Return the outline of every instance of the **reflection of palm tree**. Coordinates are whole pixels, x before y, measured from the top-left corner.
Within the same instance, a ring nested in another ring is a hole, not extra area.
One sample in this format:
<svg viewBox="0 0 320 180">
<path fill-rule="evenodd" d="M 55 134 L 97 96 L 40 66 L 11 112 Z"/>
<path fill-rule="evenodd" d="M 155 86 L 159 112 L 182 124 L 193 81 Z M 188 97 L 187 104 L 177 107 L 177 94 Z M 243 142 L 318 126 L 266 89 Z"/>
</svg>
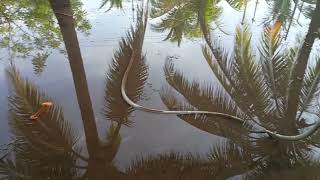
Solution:
<svg viewBox="0 0 320 180">
<path fill-rule="evenodd" d="M 17 142 L 14 147 L 14 151 L 16 162 L 12 163 L 8 160 L 1 163 L 2 174 L 7 173 L 8 179 L 19 179 L 19 177 L 27 176 L 27 179 L 42 179 L 45 177 L 64 177 L 63 179 L 74 179 L 78 176 L 73 169 L 76 162 L 77 157 L 81 157 L 73 148 L 73 146 L 76 142 L 76 137 L 69 123 L 64 118 L 61 108 L 57 106 L 52 107 L 48 113 L 37 122 L 31 122 L 30 117 L 31 113 L 36 111 L 44 101 L 52 101 L 45 94 L 41 92 L 33 85 L 29 81 L 22 79 L 18 71 L 13 67 L 8 70 L 8 75 L 13 85 L 14 93 L 10 100 L 10 124 L 12 128 L 12 132 L 15 136 Z M 10 173 L 11 171 L 16 173 Z"/>
<path fill-rule="evenodd" d="M 206 109 L 241 116 L 250 120 L 255 119 L 263 127 L 268 127 L 278 132 L 294 134 L 306 125 L 302 117 L 308 118 L 311 112 L 320 114 L 314 107 L 315 101 L 318 97 L 320 72 L 319 57 L 316 65 L 310 66 L 305 75 L 300 73 L 305 71 L 301 63 L 307 64 L 314 39 L 313 32 L 320 26 L 317 20 L 320 16 L 319 11 L 320 6 L 318 2 L 304 45 L 308 43 L 310 45 L 286 50 L 280 50 L 280 44 L 279 33 L 281 26 L 280 22 L 265 30 L 259 56 L 261 60 L 257 61 L 250 46 L 250 33 L 247 27 L 238 27 L 236 31 L 234 54 L 230 55 L 224 53 L 223 48 L 216 48 L 207 40 L 208 46 L 203 49 L 203 54 L 223 88 L 223 90 L 209 86 L 201 86 L 196 82 L 189 82 L 179 71 L 175 70 L 173 64 L 168 62 L 164 68 L 168 83 L 176 90 L 184 96 L 188 104 L 180 102 L 177 98 L 164 91 L 161 96 L 168 109 L 185 108 Z M 298 171 L 304 176 L 318 174 L 315 170 L 320 164 L 312 159 L 313 145 L 317 146 L 313 141 L 320 135 L 317 133 L 309 139 L 296 142 L 284 142 L 274 141 L 255 136 L 247 132 L 240 132 L 233 130 L 235 125 L 226 127 L 223 120 L 206 116 L 198 117 L 179 116 L 186 122 L 209 133 L 227 138 L 238 145 L 242 149 L 249 151 L 253 159 L 258 159 L 252 164 L 257 165 L 255 173 L 248 173 L 249 177 L 262 175 L 271 177 L 283 170 L 289 175 L 297 175 L 289 167 Z M 302 78 L 302 86 L 292 86 L 297 77 Z M 293 103 L 288 102 L 297 102 L 296 106 L 292 107 Z"/>
<path fill-rule="evenodd" d="M 113 179 L 146 179 L 155 178 L 156 173 L 158 179 L 176 179 L 180 178 L 187 179 L 215 177 L 226 178 L 245 172 L 248 168 L 244 154 L 231 142 L 226 143 L 213 149 L 207 156 L 181 155 L 175 153 L 152 156 L 133 162 L 129 168 L 123 173 L 114 166 L 113 161 L 118 151 L 121 140 L 119 132 L 122 125 L 130 125 L 128 118 L 132 109 L 124 103 L 119 92 L 120 86 L 122 76 L 133 51 L 141 53 L 144 30 L 144 23 L 139 22 L 136 30 L 128 34 L 128 38 L 121 41 L 119 51 L 116 52 L 111 68 L 107 76 L 107 81 L 104 112 L 105 118 L 112 121 L 105 139 L 99 140 L 99 146 L 93 149 L 93 153 L 101 153 L 103 158 L 95 159 L 96 156 L 82 157 L 80 149 L 75 148 L 76 138 L 68 121 L 64 120 L 62 109 L 55 105 L 46 115 L 41 117 L 37 122 L 32 123 L 29 118 L 31 113 L 35 111 L 39 107 L 41 102 L 52 100 L 42 93 L 30 82 L 22 78 L 16 69 L 9 70 L 9 76 L 13 84 L 14 96 L 10 99 L 11 115 L 10 123 L 14 134 L 19 141 L 15 141 L 13 154 L 14 153 L 15 158 L 11 159 L 9 155 L 0 160 L 0 177 L 5 176 L 11 179 L 33 179 L 37 180 L 50 178 L 51 179 L 76 179 L 89 177 L 89 170 L 96 174 L 96 178 L 103 179 L 106 177 Z M 147 75 L 146 67 L 144 57 L 140 55 L 136 60 L 135 69 L 131 72 L 132 74 L 128 83 L 128 91 L 132 99 L 137 100 L 141 94 Z"/>
<path fill-rule="evenodd" d="M 155 18 L 160 16 L 166 14 L 166 16 L 159 24 L 153 25 L 153 29 L 161 32 L 165 30 L 169 29 L 169 33 L 166 38 L 178 43 L 180 45 L 183 36 L 190 37 L 200 37 L 202 32 L 201 28 L 200 19 L 203 19 L 207 27 L 209 27 L 209 24 L 213 22 L 220 28 L 219 18 L 222 12 L 221 8 L 217 6 L 217 1 L 213 0 L 203 0 L 197 1 L 193 0 L 183 1 L 172 1 L 152 0 L 151 3 L 153 7 L 151 13 L 151 17 Z"/>
</svg>

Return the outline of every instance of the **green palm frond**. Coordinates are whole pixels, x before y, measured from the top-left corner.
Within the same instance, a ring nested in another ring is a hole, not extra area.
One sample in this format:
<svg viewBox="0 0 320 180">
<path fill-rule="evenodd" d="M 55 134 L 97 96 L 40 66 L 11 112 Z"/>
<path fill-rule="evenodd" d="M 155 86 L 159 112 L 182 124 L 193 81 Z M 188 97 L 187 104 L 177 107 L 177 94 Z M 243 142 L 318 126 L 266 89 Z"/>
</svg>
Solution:
<svg viewBox="0 0 320 180">
<path fill-rule="evenodd" d="M 266 19 L 267 22 L 270 22 L 274 20 L 280 21 L 283 25 L 286 25 L 288 20 L 289 20 L 291 13 L 291 5 L 293 1 L 289 0 L 282 0 L 280 1 L 272 1 L 270 9 L 270 15 Z"/>
<path fill-rule="evenodd" d="M 138 23 L 135 29 L 131 27 L 131 31 L 127 35 L 127 37 L 122 39 L 119 46 L 120 46 L 119 50 L 115 53 L 109 72 L 107 74 L 106 86 L 105 91 L 105 103 L 103 113 L 108 120 L 119 122 L 128 126 L 129 126 L 133 123 L 129 119 L 129 115 L 134 109 L 126 103 L 123 99 L 120 91 L 122 79 L 131 58 L 134 50 L 136 55 L 134 62 L 133 68 L 129 74 L 128 79 L 127 89 L 126 90 L 129 96 L 133 101 L 137 101 L 142 94 L 145 83 L 147 79 L 148 73 L 148 66 L 146 65 L 145 58 L 142 54 L 142 47 L 144 38 L 145 30 L 145 22 L 143 20 L 142 14 L 140 14 Z"/>
<path fill-rule="evenodd" d="M 36 111 L 41 107 L 41 103 L 49 101 L 53 101 L 42 92 L 38 90 L 38 88 L 29 81 L 25 79 L 23 79 L 18 71 L 15 67 L 11 67 L 7 69 L 7 76 L 12 84 L 14 94 L 10 97 L 9 101 L 10 111 L 10 124 L 13 129 L 13 133 L 18 137 L 22 136 L 26 140 L 30 143 L 37 148 L 45 148 L 45 153 L 50 153 L 47 151 L 54 151 L 51 153 L 64 153 L 69 151 L 74 144 L 76 140 L 76 138 L 69 122 L 65 120 L 61 108 L 55 104 L 51 107 L 50 111 L 41 117 L 38 122 L 33 123 L 30 119 L 31 114 Z"/>
<path fill-rule="evenodd" d="M 249 1 L 247 0 L 226 0 L 227 3 L 234 9 L 238 11 L 239 11 L 243 8 L 246 3 L 246 1 Z"/>
<path fill-rule="evenodd" d="M 23 78 L 15 67 L 13 66 L 7 69 L 7 76 L 12 85 L 12 94 L 9 99 L 10 115 L 10 119 L 9 123 L 12 129 L 12 133 L 19 142 L 14 145 L 14 152 L 16 167 L 19 165 L 28 167 L 29 174 L 33 177 L 61 177 L 68 174 L 68 177 L 75 177 L 76 174 L 73 167 L 76 161 L 76 157 L 72 148 L 76 141 L 76 138 L 69 122 L 64 119 L 62 111 L 60 107 L 54 104 L 49 111 L 49 112 L 41 116 L 36 122 L 32 122 L 30 118 L 31 114 L 39 109 L 41 105 L 41 103 L 52 100 L 29 81 Z"/>
<path fill-rule="evenodd" d="M 152 6 L 151 8 L 150 17 L 153 18 L 159 17 L 167 13 L 172 10 L 176 7 L 180 5 L 186 1 L 180 0 L 150 0 L 151 6 Z"/>
<path fill-rule="evenodd" d="M 218 87 L 216 88 L 212 86 L 208 85 L 208 86 L 201 87 L 199 83 L 195 81 L 189 82 L 185 76 L 179 71 L 175 69 L 173 63 L 168 60 L 167 59 L 164 69 L 166 79 L 169 84 L 176 90 L 180 93 L 195 107 L 202 110 L 213 111 L 225 113 L 229 113 L 233 115 L 240 115 L 239 109 L 235 105 L 231 99 L 229 98 L 227 94 L 223 93 L 222 89 Z"/>
<path fill-rule="evenodd" d="M 119 133 L 121 126 L 121 124 L 112 122 L 107 132 L 106 137 L 106 141 L 101 143 L 103 144 L 102 145 L 105 150 L 104 152 L 106 156 L 106 162 L 108 162 L 109 163 L 113 161 L 119 150 L 122 138 L 121 137 Z"/>
<path fill-rule="evenodd" d="M 204 32 L 209 30 L 211 23 L 215 23 L 220 30 L 221 28 L 221 22 L 218 20 L 222 13 L 221 7 L 218 7 L 216 0 L 201 0 L 199 1 L 175 1 L 169 2 L 165 1 L 163 2 L 157 1 L 153 1 L 154 6 L 151 12 L 152 17 L 158 17 L 162 15 L 166 14 L 166 17 L 159 23 L 152 26 L 153 30 L 161 32 L 168 30 L 168 36 L 163 40 L 169 40 L 173 42 L 177 42 L 179 46 L 184 36 L 187 38 L 201 37 Z"/>
<path fill-rule="evenodd" d="M 310 66 L 308 69 L 304 78 L 304 81 L 302 89 L 302 93 L 300 98 L 299 111 L 298 119 L 300 119 L 300 118 L 305 111 L 312 111 L 312 109 L 314 109 L 315 102 L 319 96 L 318 97 L 319 93 L 320 75 L 320 59 L 319 55 L 316 59 L 316 65 Z"/>
<path fill-rule="evenodd" d="M 267 89 L 263 82 L 263 75 L 261 72 L 261 67 L 257 63 L 252 53 L 251 44 L 251 34 L 246 26 L 244 27 L 237 27 L 236 32 L 235 45 L 233 59 L 234 59 L 232 63 L 234 76 L 235 77 L 234 82 L 235 88 L 238 92 L 237 94 L 242 96 L 242 104 L 245 104 L 249 111 L 253 114 L 259 117 L 261 121 L 265 120 L 265 116 L 270 110 L 270 105 L 268 93 Z"/>
<path fill-rule="evenodd" d="M 273 27 L 268 27 L 266 28 L 262 37 L 262 46 L 259 48 L 262 67 L 262 70 L 265 77 L 265 82 L 269 89 L 271 93 L 270 95 L 273 99 L 277 109 L 283 115 L 284 111 L 279 104 L 279 98 L 285 98 L 286 94 L 282 93 L 287 89 L 287 84 L 283 84 L 287 78 L 288 74 L 287 70 L 289 65 L 290 65 L 289 61 L 285 58 L 286 56 L 281 50 L 280 34 L 281 26 L 282 26 L 281 22 L 277 22 Z"/>
<path fill-rule="evenodd" d="M 170 86 L 174 88 L 178 92 L 182 95 L 187 102 L 186 103 L 182 102 L 172 94 L 175 94 L 167 89 L 161 89 L 160 96 L 164 104 L 171 110 L 202 110 L 218 112 L 230 114 L 240 117 L 247 118 L 244 115 L 231 99 L 223 90 L 221 87 L 215 87 L 212 85 L 199 86 L 201 85 L 195 81 L 190 82 L 184 77 L 182 73 L 177 70 L 175 70 L 173 64 L 168 61 L 167 62 L 164 68 L 166 79 Z M 248 138 L 248 130 L 250 127 L 248 129 L 244 128 L 242 123 L 238 123 L 233 120 L 225 118 L 212 116 L 198 115 L 180 115 L 179 117 L 186 122 L 195 127 L 209 133 L 237 141 Z"/>
<path fill-rule="evenodd" d="M 179 115 L 178 117 L 184 121 L 192 126 L 210 134 L 226 138 L 240 144 L 244 142 L 248 137 L 248 129 L 244 128 L 242 123 L 238 123 L 233 120 L 228 119 L 219 117 L 202 115 Z M 187 103 L 185 103 L 178 99 L 171 90 L 163 88 L 160 92 L 160 96 L 162 101 L 169 110 L 196 110 L 196 108 Z"/>
<path fill-rule="evenodd" d="M 181 42 L 184 35 L 191 34 L 197 34 L 199 33 L 194 33 L 194 31 L 197 31 L 197 24 L 195 21 L 194 17 L 194 13 L 190 8 L 190 4 L 184 4 L 184 5 L 174 9 L 171 11 L 167 12 L 167 17 L 164 19 L 158 24 L 156 24 L 152 25 L 152 29 L 159 32 L 162 32 L 166 30 L 170 30 L 167 36 L 164 40 L 169 40 L 173 42 L 177 42 L 179 46 Z"/>
<path fill-rule="evenodd" d="M 38 53 L 32 60 L 33 69 L 35 74 L 37 75 L 41 75 L 41 74 L 44 70 L 46 66 L 46 61 L 49 55 L 49 53 L 41 54 Z"/>
<path fill-rule="evenodd" d="M 104 7 L 109 3 L 110 4 L 108 9 L 106 10 L 108 11 L 112 9 L 114 7 L 118 8 L 122 8 L 122 0 L 102 0 L 100 7 L 99 7 L 100 9 Z"/>
<path fill-rule="evenodd" d="M 228 54 L 222 50 L 218 48 L 213 48 L 213 47 L 210 42 L 207 43 L 210 45 L 203 46 L 202 49 L 203 56 L 218 80 L 219 80 L 219 82 L 223 87 L 229 94 L 232 94 L 233 90 L 233 84 L 232 78 L 233 80 L 232 68 L 232 64 L 230 60 L 229 62 L 228 55 Z M 213 56 L 211 52 L 213 52 L 214 56 L 213 58 Z M 212 50 L 212 51 L 209 50 L 213 49 Z"/>
</svg>

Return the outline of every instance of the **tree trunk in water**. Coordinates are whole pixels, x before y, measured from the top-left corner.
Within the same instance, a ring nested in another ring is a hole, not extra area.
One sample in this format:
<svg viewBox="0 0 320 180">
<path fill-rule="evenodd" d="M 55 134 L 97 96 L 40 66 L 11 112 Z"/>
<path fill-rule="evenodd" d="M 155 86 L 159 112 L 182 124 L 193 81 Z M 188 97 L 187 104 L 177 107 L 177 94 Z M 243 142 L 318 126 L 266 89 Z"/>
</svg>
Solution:
<svg viewBox="0 0 320 180">
<path fill-rule="evenodd" d="M 287 108 L 287 115 L 286 113 L 287 120 L 292 122 L 289 128 L 290 130 L 296 129 L 296 117 L 298 109 L 299 97 L 301 93 L 301 91 L 303 80 L 307 66 L 311 50 L 314 42 L 317 37 L 317 32 L 320 27 L 320 0 L 318 0 L 316 6 L 315 10 L 314 10 L 307 34 L 304 42 L 303 45 L 299 51 L 291 76 L 290 80 L 288 98 L 287 103 L 288 101 Z"/>
<path fill-rule="evenodd" d="M 86 140 L 87 148 L 89 156 L 88 169 L 88 175 L 89 179 L 93 180 L 97 180 L 102 179 L 105 172 L 105 164 L 103 160 L 103 153 L 99 149 L 99 141 L 97 129 L 93 110 L 88 88 L 85 71 L 75 28 L 72 9 L 71 8 L 70 0 L 50 0 L 50 3 L 58 21 L 65 45 L 67 52 L 72 74 L 79 106 L 83 123 Z"/>
</svg>

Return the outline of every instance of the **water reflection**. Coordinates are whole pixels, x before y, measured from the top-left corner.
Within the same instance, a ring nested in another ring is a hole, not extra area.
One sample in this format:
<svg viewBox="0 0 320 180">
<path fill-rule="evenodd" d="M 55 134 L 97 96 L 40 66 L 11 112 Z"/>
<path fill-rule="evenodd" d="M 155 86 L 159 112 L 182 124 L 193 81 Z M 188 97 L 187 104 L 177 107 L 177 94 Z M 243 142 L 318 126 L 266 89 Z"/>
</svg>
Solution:
<svg viewBox="0 0 320 180">
<path fill-rule="evenodd" d="M 171 1 L 155 0 L 151 1 L 152 7 L 151 13 L 151 17 L 155 18 L 158 17 L 162 17 L 160 23 L 153 25 L 153 29 L 157 31 L 162 32 L 165 30 L 170 30 L 165 40 L 169 39 L 174 42 L 177 42 L 179 46 L 184 36 L 189 38 L 196 37 L 201 37 L 204 30 L 210 24 L 214 23 L 218 29 L 222 23 L 218 20 L 222 12 L 222 8 L 218 6 L 216 1 L 212 0 L 206 0 L 194 1 L 196 0 L 182 1 L 177 0 Z"/>
<path fill-rule="evenodd" d="M 122 125 L 130 125 L 129 114 L 133 111 L 130 107 L 126 105 L 122 99 L 118 90 L 120 85 L 119 80 L 122 76 L 133 51 L 141 51 L 145 28 L 145 24 L 140 15 L 140 20 L 137 25 L 120 44 L 120 48 L 115 54 L 111 70 L 108 72 L 107 79 L 104 113 L 107 120 L 113 121 L 107 130 L 106 137 L 102 139 L 91 135 L 86 137 L 88 142 L 99 140 L 99 145 L 93 148 L 88 157 L 85 156 L 77 142 L 77 137 L 68 121 L 64 119 L 62 109 L 56 104 L 51 108 L 49 112 L 42 116 L 36 121 L 30 121 L 31 113 L 36 111 L 40 107 L 42 102 L 51 101 L 53 100 L 29 81 L 23 78 L 15 67 L 8 68 L 7 75 L 10 80 L 12 85 L 13 93 L 10 99 L 10 123 L 14 136 L 12 143 L 8 146 L 12 151 L 8 154 L 2 156 L 0 163 L 1 177 L 8 179 L 88 179 L 150 179 L 155 177 L 159 179 L 177 179 L 179 178 L 188 179 L 214 177 L 219 177 L 223 178 L 235 175 L 243 171 L 236 169 L 223 170 L 225 166 L 235 166 L 232 160 L 243 160 L 241 153 L 237 147 L 230 142 L 214 149 L 207 155 L 203 157 L 196 155 L 185 155 L 173 153 L 155 155 L 135 161 L 124 171 L 117 169 L 113 162 L 121 143 L 121 137 L 119 133 Z M 144 56 L 140 53 L 135 62 L 137 67 L 132 73 L 129 79 L 129 93 L 132 98 L 137 100 L 141 94 L 147 75 L 147 68 L 145 64 Z M 247 165 L 244 163 L 240 163 L 241 169 L 246 169 Z M 91 173 L 95 174 L 94 178 L 90 178 Z"/>
<path fill-rule="evenodd" d="M 47 58 L 53 49 L 58 49 L 61 51 L 65 51 L 61 48 L 62 38 L 59 26 L 58 26 L 53 12 L 48 1 L 44 0 L 39 0 L 35 1 L 31 0 L 24 0 L 20 1 L 10 0 L 2 0 L 0 3 L 0 48 L 6 49 L 6 51 L 1 50 L 1 52 L 12 60 L 18 57 L 23 58 L 31 58 L 35 74 L 39 75 L 44 70 Z M 79 31 L 88 34 L 91 26 L 86 18 L 86 13 L 83 8 L 81 0 L 71 0 L 72 6 L 75 17 L 76 26 Z"/>
<path fill-rule="evenodd" d="M 234 49 L 232 53 L 228 52 L 221 45 L 213 44 L 211 39 L 206 41 L 207 45 L 203 49 L 203 54 L 221 86 L 207 84 L 201 86 L 199 82 L 195 81 L 190 82 L 183 73 L 175 69 L 173 62 L 168 59 L 164 69 L 167 81 L 172 88 L 185 98 L 186 102 L 180 99 L 167 87 L 162 92 L 162 99 L 169 109 L 197 109 L 214 111 L 236 115 L 249 120 L 247 131 L 237 129 L 234 122 L 229 126 L 228 121 L 218 118 L 202 116 L 178 116 L 183 120 L 191 125 L 209 133 L 223 137 L 236 144 L 238 148 L 249 154 L 248 158 L 252 160 L 251 167 L 246 173 L 247 178 L 276 178 L 283 177 L 291 179 L 314 178 L 318 176 L 316 170 L 319 166 L 316 154 L 319 133 L 302 141 L 292 142 L 274 140 L 255 135 L 249 131 L 252 127 L 250 121 L 254 120 L 261 126 L 285 134 L 296 134 L 301 131 L 307 131 L 302 129 L 315 119 L 319 120 L 318 100 L 319 96 L 319 54 L 310 56 L 314 42 L 317 37 L 312 35 L 320 25 L 318 20 L 320 16 L 320 3 L 318 2 L 317 7 L 312 16 L 308 32 L 305 39 L 300 46 L 284 49 L 281 45 L 280 31 L 283 25 L 281 21 L 276 21 L 274 25 L 265 28 L 258 51 L 253 50 L 251 46 L 251 33 L 246 25 L 237 27 L 236 32 Z M 317 63 L 308 66 L 308 61 Z M 204 32 L 205 39 L 211 37 Z"/>
<path fill-rule="evenodd" d="M 30 121 L 31 113 L 37 111 L 42 102 L 54 101 L 32 83 L 21 76 L 15 67 L 8 68 L 8 77 L 12 85 L 12 96 L 10 96 L 10 125 L 13 134 L 12 143 L 7 145 L 9 153 L 0 157 L 0 178 L 11 179 L 148 179 L 221 179 L 236 177 L 244 179 L 272 178 L 301 179 L 305 178 L 312 179 L 317 177 L 319 165 L 317 156 L 319 133 L 303 141 L 293 142 L 276 141 L 263 134 L 258 135 L 250 132 L 253 128 L 252 123 L 240 124 L 221 118 L 202 116 L 178 116 L 192 126 L 208 133 L 224 138 L 226 140 L 218 144 L 205 154 L 161 153 L 134 160 L 126 169 L 119 169 L 114 162 L 122 141 L 120 131 L 123 126 L 131 127 L 134 123 L 131 117 L 133 110 L 121 99 L 120 86 L 122 77 L 133 51 L 138 51 L 133 70 L 129 77 L 127 91 L 132 100 L 138 101 L 143 91 L 148 74 L 145 56 L 142 51 L 146 22 L 140 13 L 138 23 L 120 43 L 120 48 L 115 54 L 106 78 L 105 97 L 103 112 L 105 119 L 111 122 L 103 138 L 99 138 L 93 119 L 84 122 L 86 141 L 86 147 L 79 143 L 78 137 L 68 120 L 64 118 L 63 111 L 56 102 L 49 112 L 35 122 Z M 217 19 L 220 10 L 213 1 L 152 1 L 159 12 L 151 12 L 160 14 L 173 10 L 176 14 L 159 28 L 170 29 L 168 38 L 179 43 L 184 35 L 192 37 L 204 36 L 207 44 L 203 49 L 203 54 L 208 64 L 220 82 L 221 86 L 207 83 L 204 87 L 199 81 L 189 82 L 182 72 L 176 70 L 173 62 L 168 61 L 164 68 L 167 82 L 173 88 L 165 87 L 160 93 L 162 100 L 169 109 L 197 109 L 222 112 L 234 115 L 250 120 L 254 119 L 264 126 L 281 133 L 296 134 L 311 123 L 313 114 L 319 115 L 319 109 L 315 109 L 319 88 L 319 57 L 316 63 L 307 67 L 307 62 L 313 60 L 315 56 L 310 56 L 312 45 L 316 37 L 314 33 L 319 26 L 319 11 L 314 15 L 305 41 L 301 46 L 282 49 L 279 34 L 285 23 L 276 19 L 266 27 L 258 51 L 251 48 L 251 34 L 247 26 L 239 26 L 236 30 L 234 53 L 228 52 L 211 38 L 209 25 Z M 233 8 L 240 9 L 245 7 L 248 1 L 228 1 Z M 83 86 L 76 86 L 77 93 L 86 94 Z M 173 93 L 173 89 L 183 96 L 187 102 L 181 100 Z M 173 18 L 188 17 L 183 23 Z M 43 63 L 40 59 L 35 62 L 40 68 Z M 83 114 L 89 113 L 81 108 Z"/>
</svg>

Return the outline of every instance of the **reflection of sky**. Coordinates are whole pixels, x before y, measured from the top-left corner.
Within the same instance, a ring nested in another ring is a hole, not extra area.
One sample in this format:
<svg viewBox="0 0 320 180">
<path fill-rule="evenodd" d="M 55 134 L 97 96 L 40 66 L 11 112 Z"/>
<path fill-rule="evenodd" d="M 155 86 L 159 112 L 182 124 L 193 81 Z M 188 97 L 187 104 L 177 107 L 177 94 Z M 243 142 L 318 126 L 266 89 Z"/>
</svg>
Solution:
<svg viewBox="0 0 320 180">
<path fill-rule="evenodd" d="M 100 0 L 84 0 L 83 2 L 88 13 L 88 17 L 92 25 L 91 35 L 87 37 L 80 34 L 79 38 L 92 100 L 100 133 L 105 132 L 106 128 L 106 123 L 100 113 L 104 102 L 103 98 L 104 94 L 105 78 L 113 53 L 118 47 L 118 42 L 133 22 L 131 7 L 131 2 L 125 2 L 123 10 L 118 10 L 114 9 L 107 12 L 103 10 L 97 10 L 100 4 Z M 133 158 L 139 155 L 165 151 L 176 150 L 184 152 L 190 151 L 197 152 L 207 152 L 214 143 L 222 140 L 192 127 L 174 116 L 170 115 L 157 115 L 141 112 L 134 112 L 131 118 L 135 123 L 133 128 L 129 128 L 123 127 L 122 132 L 123 142 L 117 157 L 116 163 L 121 166 L 127 163 Z M 165 108 L 161 101 L 157 92 L 165 83 L 162 69 L 167 56 L 171 56 L 177 68 L 184 72 L 186 76 L 195 79 L 212 82 L 214 79 L 213 75 L 202 56 L 201 47 L 205 43 L 200 39 L 183 39 L 181 46 L 179 47 L 174 43 L 162 41 L 166 35 L 166 32 L 162 33 L 153 32 L 148 28 L 146 35 L 144 47 L 149 67 L 149 74 L 148 85 L 145 89 L 145 96 L 148 96 L 148 100 L 144 100 L 140 103 L 153 107 L 160 108 Z M 63 107 L 66 118 L 71 121 L 77 129 L 81 129 L 81 121 L 77 103 L 71 74 L 68 62 L 65 56 L 55 51 L 48 59 L 46 68 L 42 76 L 38 77 L 33 75 L 31 63 L 27 60 L 23 61 L 17 61 L 17 65 L 24 75 L 31 79 L 51 96 L 56 101 Z M 214 31 L 213 37 L 218 39 L 225 47 L 233 48 L 234 31 L 235 27 L 239 24 L 242 18 L 242 12 L 238 12 L 230 8 L 223 0 L 220 5 L 224 7 L 224 12 L 221 20 L 224 31 L 230 33 L 230 35 L 223 34 L 217 30 Z M 256 18 L 254 23 L 251 22 L 255 5 L 255 1 L 250 1 L 246 18 L 253 34 L 253 45 L 260 41 L 261 33 L 263 29 L 262 21 L 266 16 L 267 9 L 264 1 L 259 2 Z M 1 94 L 0 101 L 0 132 L 7 132 L 6 111 L 6 101 L 7 89 L 2 70 L 3 65 L 0 65 L 0 90 Z M 299 32 L 303 33 L 307 27 L 308 21 L 301 16 L 300 22 L 304 27 L 297 26 L 291 28 L 287 43 L 291 42 Z M 82 130 L 78 133 L 82 135 Z"/>
</svg>

